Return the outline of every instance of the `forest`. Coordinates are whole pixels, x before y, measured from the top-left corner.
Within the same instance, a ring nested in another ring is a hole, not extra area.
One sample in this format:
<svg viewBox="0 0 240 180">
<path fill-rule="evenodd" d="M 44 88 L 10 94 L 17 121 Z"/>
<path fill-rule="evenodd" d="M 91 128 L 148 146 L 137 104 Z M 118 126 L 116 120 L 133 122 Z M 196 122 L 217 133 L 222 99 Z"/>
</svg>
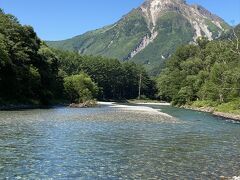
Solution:
<svg viewBox="0 0 240 180">
<path fill-rule="evenodd" d="M 67 52 L 51 49 L 42 41 L 37 36 L 32 27 L 28 26 L 23 26 L 18 22 L 17 18 L 9 14 L 5 14 L 1 9 L 0 14 L 0 100 L 1 104 L 5 104 L 12 103 L 16 104 L 20 103 L 41 104 L 45 105 L 57 102 L 66 101 L 80 102 L 89 99 L 96 99 L 107 100 L 111 99 L 118 100 L 138 97 L 139 81 L 141 76 L 141 91 L 142 97 L 154 98 L 156 90 L 154 81 L 151 79 L 142 66 L 130 62 L 122 63 L 115 59 L 111 59 L 102 57 L 86 56 L 82 56 L 74 52 Z"/>
<path fill-rule="evenodd" d="M 61 95 L 62 81 L 58 74 L 58 69 L 59 63 L 56 56 L 37 36 L 32 27 L 28 26 L 23 26 L 18 22 L 17 18 L 9 14 L 5 14 L 1 9 L 0 14 L 0 78 L 0 99 L 1 103 L 38 103 L 47 104 L 48 102 L 56 97 Z"/>
</svg>

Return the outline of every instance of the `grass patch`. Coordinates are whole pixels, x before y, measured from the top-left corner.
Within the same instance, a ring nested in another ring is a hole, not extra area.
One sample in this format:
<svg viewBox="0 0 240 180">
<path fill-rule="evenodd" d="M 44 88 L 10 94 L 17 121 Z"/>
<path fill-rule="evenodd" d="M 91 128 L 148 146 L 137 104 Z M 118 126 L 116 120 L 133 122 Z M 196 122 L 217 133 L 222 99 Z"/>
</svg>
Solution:
<svg viewBox="0 0 240 180">
<path fill-rule="evenodd" d="M 235 100 L 234 100 L 230 102 L 222 104 L 216 107 L 216 111 L 228 113 L 232 113 L 235 114 L 240 115 L 240 98 Z"/>
<path fill-rule="evenodd" d="M 239 115 L 240 115 L 240 98 L 239 98 L 237 99 L 236 99 L 230 102 L 226 103 L 219 104 L 218 102 L 207 100 L 200 101 L 196 101 L 191 104 L 191 106 L 199 108 L 206 108 L 211 107 L 215 109 L 215 111 L 219 112 L 228 113 Z"/>
<path fill-rule="evenodd" d="M 216 102 L 209 100 L 204 100 L 200 101 L 196 101 L 192 103 L 192 106 L 200 108 L 203 107 L 217 107 L 219 104 Z"/>
</svg>

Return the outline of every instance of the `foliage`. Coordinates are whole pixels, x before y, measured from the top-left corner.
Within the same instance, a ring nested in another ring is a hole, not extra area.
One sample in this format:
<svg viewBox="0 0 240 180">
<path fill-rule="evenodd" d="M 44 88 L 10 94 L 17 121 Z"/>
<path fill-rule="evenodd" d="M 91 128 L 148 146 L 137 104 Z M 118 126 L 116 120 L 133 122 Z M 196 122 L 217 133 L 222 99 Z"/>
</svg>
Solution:
<svg viewBox="0 0 240 180">
<path fill-rule="evenodd" d="M 199 101 L 210 106 L 216 106 L 219 104 L 229 103 L 240 96 L 240 56 L 239 47 L 237 39 L 227 40 L 217 40 L 209 42 L 204 38 L 197 40 L 198 45 L 187 45 L 180 47 L 168 61 L 165 68 L 160 75 L 157 81 L 159 92 L 159 96 L 163 99 L 171 101 L 177 105 L 189 104 L 193 101 L 197 101 L 197 105 L 201 105 Z"/>
<path fill-rule="evenodd" d="M 57 53 L 61 63 L 61 73 L 67 76 L 78 73 L 83 72 L 89 75 L 92 79 L 99 87 L 99 92 L 98 99 L 123 99 L 136 98 L 138 95 L 139 79 L 141 73 L 142 75 L 142 95 L 146 95 L 147 97 L 154 98 L 156 90 L 154 82 L 148 75 L 144 69 L 139 65 L 134 64 L 129 62 L 121 63 L 118 60 L 101 57 L 87 56 L 82 56 L 76 53 L 71 52 L 67 52 L 56 50 L 55 53 Z"/>
<path fill-rule="evenodd" d="M 120 63 L 119 60 L 100 57 L 86 56 L 82 56 L 77 53 L 65 52 L 51 49 L 43 42 L 38 38 L 32 27 L 28 26 L 22 26 L 15 17 L 0 11 L 0 99 L 1 103 L 30 103 L 35 102 L 43 104 L 48 104 L 54 101 L 58 101 L 65 98 L 64 93 L 69 97 L 71 101 L 88 101 L 95 97 L 103 99 L 112 99 L 135 98 L 138 96 L 139 79 L 140 73 L 142 76 L 142 95 L 149 97 L 154 97 L 155 90 L 154 81 L 150 79 L 146 72 L 142 67 L 132 63 Z M 137 19 L 139 13 L 136 11 L 118 25 L 122 27 L 123 33 L 126 37 L 120 44 L 124 47 L 125 40 L 132 36 L 135 32 L 134 28 L 138 30 L 141 24 Z M 127 29 L 131 23 L 131 29 Z"/>
<path fill-rule="evenodd" d="M 9 14 L 4 14 L 1 10 L 0 15 L 0 88 L 0 99 L 5 102 L 28 102 L 37 101 L 41 103 L 47 104 L 56 97 L 56 95 L 62 93 L 59 91 L 61 78 L 58 77 L 58 60 L 54 53 L 45 45 L 41 41 L 37 36 L 32 27 L 20 25 L 17 19 L 13 16 Z"/>
<path fill-rule="evenodd" d="M 88 75 L 84 73 L 80 73 L 79 75 L 74 75 L 64 78 L 64 87 L 68 97 L 69 97 L 71 102 L 80 103 L 88 101 L 92 99 L 96 96 L 98 92 L 98 88 L 97 86 L 91 79 Z"/>
<path fill-rule="evenodd" d="M 198 101 L 193 102 L 192 106 L 195 107 L 201 108 L 202 107 L 215 107 L 219 105 L 220 104 L 214 101 L 208 100 L 201 100 L 203 101 L 198 100 Z"/>
<path fill-rule="evenodd" d="M 236 99 L 235 99 L 230 102 L 226 103 L 224 103 L 216 107 L 216 111 L 223 112 L 238 114 L 240 115 L 240 98 Z"/>
<path fill-rule="evenodd" d="M 231 113 L 240 115 L 240 99 L 238 98 L 234 99 L 229 102 L 225 103 L 220 103 L 215 101 L 205 100 L 200 101 L 196 101 L 192 104 L 191 105 L 191 106 L 199 108 L 206 108 L 210 107 L 214 108 L 214 110 L 218 112 Z"/>
</svg>

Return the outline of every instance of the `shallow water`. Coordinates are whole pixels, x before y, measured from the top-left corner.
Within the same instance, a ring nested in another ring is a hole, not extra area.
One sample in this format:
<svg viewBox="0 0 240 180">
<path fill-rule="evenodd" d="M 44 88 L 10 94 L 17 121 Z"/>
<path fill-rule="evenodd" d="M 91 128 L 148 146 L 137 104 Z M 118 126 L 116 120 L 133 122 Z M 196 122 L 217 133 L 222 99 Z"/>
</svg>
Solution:
<svg viewBox="0 0 240 180">
<path fill-rule="evenodd" d="M 150 106 L 156 109 L 162 109 L 162 112 L 167 113 L 179 119 L 178 120 L 155 114 L 123 111 L 105 106 L 100 108 L 84 109 L 78 109 L 60 108 L 45 110 L 7 111 L 0 112 L 0 177 L 12 179 L 44 179 L 48 178 L 59 179 L 74 179 L 78 178 L 89 179 L 216 179 L 222 176 L 231 176 L 240 175 L 240 124 L 205 113 L 179 109 L 166 106 Z"/>
</svg>

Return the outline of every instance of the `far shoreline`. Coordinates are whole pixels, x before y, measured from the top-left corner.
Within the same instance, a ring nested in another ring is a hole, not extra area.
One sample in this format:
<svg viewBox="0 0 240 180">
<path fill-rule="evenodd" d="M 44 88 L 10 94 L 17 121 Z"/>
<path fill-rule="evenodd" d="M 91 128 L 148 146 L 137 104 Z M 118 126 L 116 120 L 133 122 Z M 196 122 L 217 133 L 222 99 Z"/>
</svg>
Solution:
<svg viewBox="0 0 240 180">
<path fill-rule="evenodd" d="M 199 108 L 191 106 L 185 106 L 187 105 L 179 107 L 177 108 L 181 108 L 191 110 L 202 112 L 205 112 L 210 113 L 215 116 L 228 119 L 238 122 L 240 122 L 240 115 L 235 114 L 231 113 L 227 113 L 223 112 L 214 111 L 214 108 L 209 107 L 205 107 Z M 167 106 L 171 106 L 171 103 L 165 102 L 158 102 L 154 101 L 146 102 L 140 100 L 138 103 L 138 99 L 135 103 L 134 100 L 132 103 L 130 100 L 129 104 L 130 103 L 141 105 L 156 105 Z M 177 107 L 176 105 L 175 107 Z"/>
<path fill-rule="evenodd" d="M 219 112 L 214 110 L 214 108 L 208 107 L 203 107 L 199 108 L 190 106 L 183 106 L 179 108 L 181 108 L 191 110 L 202 112 L 205 112 L 210 113 L 215 116 L 224 118 L 233 120 L 239 122 L 240 122 L 240 115 L 235 114 L 231 113 Z"/>
<path fill-rule="evenodd" d="M 215 116 L 224 118 L 234 120 L 232 121 L 240 122 L 240 115 L 235 114 L 231 113 L 227 113 L 223 112 L 214 111 L 214 109 L 210 107 L 206 107 L 200 108 L 189 106 L 183 106 L 179 108 L 181 108 L 191 110 L 202 112 L 205 112 L 210 113 Z M 133 104 L 146 105 L 156 105 L 169 106 L 167 105 L 171 106 L 171 103 L 164 102 L 160 103 L 153 102 L 149 102 L 143 103 L 145 102 L 141 102 L 139 103 L 135 103 Z"/>
</svg>

